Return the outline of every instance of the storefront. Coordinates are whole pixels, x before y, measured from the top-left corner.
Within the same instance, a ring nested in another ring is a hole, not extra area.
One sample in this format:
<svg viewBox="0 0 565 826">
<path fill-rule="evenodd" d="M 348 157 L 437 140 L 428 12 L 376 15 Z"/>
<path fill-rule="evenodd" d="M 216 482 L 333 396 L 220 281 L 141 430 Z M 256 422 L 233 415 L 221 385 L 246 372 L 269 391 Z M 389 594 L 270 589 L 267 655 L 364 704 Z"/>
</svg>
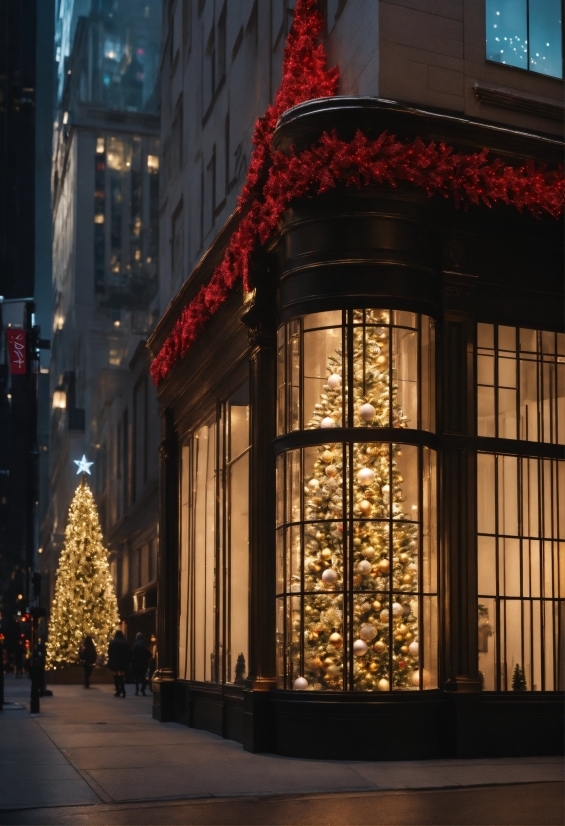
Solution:
<svg viewBox="0 0 565 826">
<path fill-rule="evenodd" d="M 158 627 L 159 674 L 154 711 L 158 719 L 180 721 L 242 742 L 246 749 L 317 758 L 400 759 L 446 756 L 496 756 L 558 753 L 562 748 L 565 639 L 565 336 L 562 327 L 562 224 L 547 213 L 534 217 L 510 204 L 474 204 L 465 209 L 413 183 L 343 186 L 291 202 L 271 239 L 254 255 L 251 290 L 234 289 L 158 387 L 163 422 Z M 295 106 L 281 118 L 272 143 L 289 157 L 313 145 L 325 131 L 352 142 L 358 129 L 371 141 L 387 130 L 409 146 L 443 141 L 467 158 L 485 148 L 511 166 L 559 162 L 563 145 L 553 139 L 418 110 L 376 99 L 340 97 Z M 188 302 L 210 278 L 240 217 L 235 216 L 192 274 L 161 321 L 149 344 L 156 357 Z"/>
</svg>

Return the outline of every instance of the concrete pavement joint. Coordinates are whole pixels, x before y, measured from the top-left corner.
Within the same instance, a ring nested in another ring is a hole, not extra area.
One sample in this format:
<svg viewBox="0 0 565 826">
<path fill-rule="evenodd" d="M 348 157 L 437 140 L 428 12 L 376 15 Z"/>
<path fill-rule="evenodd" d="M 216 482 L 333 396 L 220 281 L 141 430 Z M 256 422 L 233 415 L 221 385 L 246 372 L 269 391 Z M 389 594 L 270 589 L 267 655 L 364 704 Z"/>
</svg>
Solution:
<svg viewBox="0 0 565 826">
<path fill-rule="evenodd" d="M 509 783 L 498 783 L 464 784 L 424 787 L 380 788 L 353 788 L 329 794 L 326 790 L 316 791 L 300 794 L 295 792 L 281 793 L 270 792 L 249 794 L 222 794 L 206 793 L 190 795 L 147 798 L 134 800 L 126 799 L 110 799 L 101 803 L 79 804 L 46 804 L 39 806 L 8 806 L 0 808 L 0 812 L 15 811 L 39 811 L 45 809 L 95 809 L 99 811 L 113 811 L 117 805 L 124 810 L 140 808 L 154 808 L 156 804 L 166 807 L 178 806 L 193 803 L 213 803 L 218 800 L 224 803 L 231 801 L 238 802 L 244 800 L 250 802 L 309 800 L 353 798 L 384 794 L 402 796 L 408 793 L 430 793 L 448 791 L 460 791 L 520 787 L 531 785 L 544 785 L 551 786 L 561 784 L 565 781 L 551 780 L 544 781 L 532 780 L 532 781 Z"/>
</svg>

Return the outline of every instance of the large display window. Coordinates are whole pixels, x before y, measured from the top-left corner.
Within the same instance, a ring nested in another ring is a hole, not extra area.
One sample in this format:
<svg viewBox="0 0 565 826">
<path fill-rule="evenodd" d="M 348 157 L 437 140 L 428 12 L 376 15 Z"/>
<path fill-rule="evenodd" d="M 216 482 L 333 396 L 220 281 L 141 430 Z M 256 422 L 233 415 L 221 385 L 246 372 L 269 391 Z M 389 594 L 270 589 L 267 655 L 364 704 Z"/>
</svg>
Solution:
<svg viewBox="0 0 565 826">
<path fill-rule="evenodd" d="M 278 332 L 278 434 L 305 429 L 326 429 L 334 427 L 406 427 L 435 432 L 435 328 L 433 320 L 426 316 L 404 311 L 374 310 L 343 311 L 339 310 L 308 315 L 282 326 Z"/>
<path fill-rule="evenodd" d="M 477 457 L 478 646 L 480 676 L 484 689 L 502 691 L 562 691 L 565 659 L 565 462 L 544 455 L 544 446 L 540 444 L 536 455 L 522 455 L 530 451 L 523 444 L 520 455 L 506 455 L 497 449 L 498 439 L 551 444 L 565 444 L 565 334 L 548 331 L 479 323 L 477 329 L 477 431 L 479 436 L 492 438 L 492 451 L 479 453 Z"/>
<path fill-rule="evenodd" d="M 428 445 L 403 440 L 402 431 L 434 430 L 434 326 L 431 319 L 413 313 L 383 310 L 317 313 L 291 322 L 279 330 L 279 432 L 323 430 L 315 444 L 284 450 L 277 457 L 277 668 L 279 688 L 369 691 L 414 690 L 437 687 L 438 607 L 437 601 L 436 454 Z M 359 433 L 359 439 L 332 439 L 332 430 L 345 427 Z M 378 428 L 398 428 L 398 441 L 379 441 Z"/>
<path fill-rule="evenodd" d="M 564 689 L 565 638 L 565 461 L 480 453 L 478 457 L 478 593 L 479 668 L 484 690 L 513 690 L 550 691 Z"/>
<path fill-rule="evenodd" d="M 242 684 L 248 668 L 249 560 L 249 391 L 247 383 L 218 406 L 218 411 L 195 432 L 182 449 L 181 476 L 179 677 L 190 680 Z"/>
</svg>

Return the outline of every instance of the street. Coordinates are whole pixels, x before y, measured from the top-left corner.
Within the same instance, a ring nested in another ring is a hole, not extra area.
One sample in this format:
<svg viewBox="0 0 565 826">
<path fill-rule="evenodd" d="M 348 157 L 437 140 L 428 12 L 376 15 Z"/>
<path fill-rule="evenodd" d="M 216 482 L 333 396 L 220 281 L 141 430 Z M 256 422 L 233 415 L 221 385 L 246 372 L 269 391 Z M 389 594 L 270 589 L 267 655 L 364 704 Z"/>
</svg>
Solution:
<svg viewBox="0 0 565 826">
<path fill-rule="evenodd" d="M 6 679 L 6 709 L 0 717 L 0 824 L 303 824 L 521 824 L 563 824 L 562 759 L 547 757 L 481 760 L 443 760 L 392 762 L 318 761 L 246 753 L 239 744 L 174 723 L 161 724 L 151 719 L 151 697 L 135 697 L 130 685 L 126 699 L 114 698 L 112 686 L 97 685 L 87 691 L 80 686 L 54 686 L 54 697 L 42 699 L 40 715 L 29 715 L 29 680 Z"/>
</svg>

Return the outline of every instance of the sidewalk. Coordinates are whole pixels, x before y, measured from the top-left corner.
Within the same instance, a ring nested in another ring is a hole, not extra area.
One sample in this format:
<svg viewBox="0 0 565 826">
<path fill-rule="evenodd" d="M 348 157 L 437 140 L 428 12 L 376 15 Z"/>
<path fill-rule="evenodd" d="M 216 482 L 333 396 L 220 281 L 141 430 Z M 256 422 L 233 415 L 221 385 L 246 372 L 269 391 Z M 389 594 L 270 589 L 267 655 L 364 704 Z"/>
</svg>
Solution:
<svg viewBox="0 0 565 826">
<path fill-rule="evenodd" d="M 564 779 L 562 758 L 538 758 L 414 761 L 393 763 L 307 760 L 246 753 L 238 743 L 174 723 L 158 723 L 151 718 L 151 697 L 135 697 L 129 685 L 126 700 L 113 697 L 113 686 L 96 686 L 87 691 L 80 686 L 54 686 L 55 697 L 41 699 L 41 714 L 29 715 L 29 680 L 6 679 L 6 701 L 25 704 L 25 708 L 7 708 L 0 716 L 0 810 L 160 801 L 176 801 L 191 798 L 226 798 L 367 793 L 404 790 L 440 790 L 545 783 L 547 789 Z M 12 822 L 4 816 L 1 823 Z"/>
</svg>

